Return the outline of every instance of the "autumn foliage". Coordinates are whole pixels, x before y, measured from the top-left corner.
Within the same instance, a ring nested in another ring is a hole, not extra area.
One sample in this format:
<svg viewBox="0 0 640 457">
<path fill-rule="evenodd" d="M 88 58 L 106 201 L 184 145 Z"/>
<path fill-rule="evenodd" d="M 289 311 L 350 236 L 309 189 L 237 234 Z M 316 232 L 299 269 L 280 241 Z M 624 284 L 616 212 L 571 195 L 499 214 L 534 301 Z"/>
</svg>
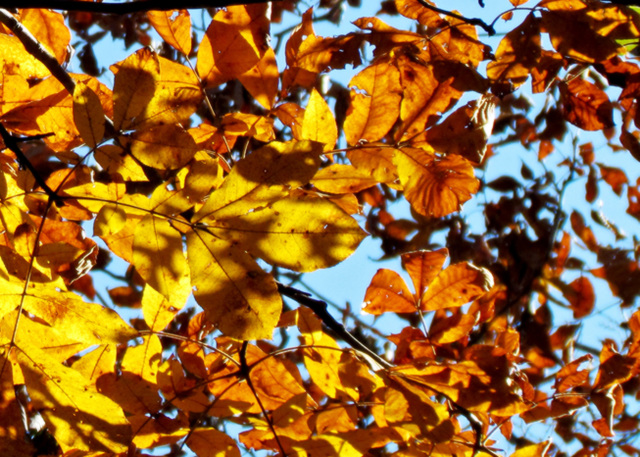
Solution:
<svg viewBox="0 0 640 457">
<path fill-rule="evenodd" d="M 404 0 L 373 2 L 323 0 L 309 10 L 304 2 L 285 0 L 267 3 L 110 14 L 111 3 L 64 2 L 69 10 L 0 8 L 0 449 L 5 456 L 192 455 L 380 456 L 421 457 L 638 455 L 640 347 L 640 270 L 637 220 L 640 216 L 640 66 L 635 52 L 640 42 L 640 8 L 591 0 L 509 0 L 495 20 L 450 10 L 446 1 Z M 332 305 L 305 291 L 303 274 L 337 265 L 349 257 L 368 235 L 380 242 L 380 258 L 399 259 L 397 272 L 383 267 L 371 278 L 363 278 L 362 315 L 340 302 Z M 595 340 L 586 329 L 612 305 L 599 297 L 608 290 L 619 313 L 618 333 Z M 623 230 L 606 207 L 597 206 L 600 196 L 616 201 L 629 216 Z M 98 50 L 104 39 L 128 50 L 118 62 Z M 315 30 L 324 22 L 340 24 L 344 33 L 321 37 Z M 345 11 L 368 14 L 349 24 L 341 16 Z M 481 222 L 470 222 L 465 204 L 482 214 Z M 383 322 L 402 323 L 400 332 L 389 334 Z M 581 201 L 563 199 L 571 190 Z"/>
</svg>

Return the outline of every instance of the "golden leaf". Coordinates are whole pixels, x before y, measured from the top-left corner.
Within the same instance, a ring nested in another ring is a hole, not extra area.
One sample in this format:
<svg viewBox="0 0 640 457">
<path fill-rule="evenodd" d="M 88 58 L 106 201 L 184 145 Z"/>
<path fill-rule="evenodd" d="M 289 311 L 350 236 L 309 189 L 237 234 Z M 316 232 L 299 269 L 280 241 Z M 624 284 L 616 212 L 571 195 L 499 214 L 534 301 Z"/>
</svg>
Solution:
<svg viewBox="0 0 640 457">
<path fill-rule="evenodd" d="M 148 11 L 147 16 L 150 22 L 161 37 L 169 44 L 186 56 L 190 55 L 192 45 L 191 40 L 191 23 L 189 11 L 180 9 L 182 10 L 162 11 Z"/>
<path fill-rule="evenodd" d="M 381 61 L 366 68 L 353 78 L 350 83 L 351 88 L 351 103 L 344 124 L 344 129 L 348 145 L 355 145 L 362 141 L 377 141 L 386 135 L 396 121 L 400 112 L 400 106 L 401 96 L 399 86 L 399 73 L 396 67 L 386 62 Z"/>
<path fill-rule="evenodd" d="M 425 290 L 439 274 L 449 254 L 447 248 L 443 248 L 435 251 L 430 251 L 424 250 L 411 252 L 402 255 L 402 263 L 412 280 L 414 287 L 416 297 L 422 297 Z"/>
<path fill-rule="evenodd" d="M 122 410 L 114 401 L 98 392 L 93 384 L 75 370 L 65 366 L 53 359 L 41 350 L 25 342 L 20 342 L 17 357 L 21 367 L 32 404 L 41 414 L 62 450 L 78 449 L 87 451 L 126 452 L 131 439 L 130 426 Z"/>
<path fill-rule="evenodd" d="M 242 249 L 203 230 L 188 232 L 187 237 L 188 259 L 195 299 L 205 311 L 209 320 L 218 326 L 225 335 L 244 340 L 263 339 L 270 339 L 281 312 L 282 302 L 273 277 L 262 270 L 254 259 Z"/>
<path fill-rule="evenodd" d="M 268 48 L 260 60 L 249 70 L 238 77 L 238 79 L 247 90 L 254 98 L 259 103 L 266 109 L 272 109 L 278 91 L 279 73 L 274 52 L 272 48 Z"/>
<path fill-rule="evenodd" d="M 335 146 L 338 136 L 338 131 L 335 119 L 328 105 L 320 93 L 314 88 L 311 93 L 307 107 L 305 110 L 301 135 L 302 139 L 310 140 L 322 143 L 324 152 L 331 151 Z"/>
<path fill-rule="evenodd" d="M 324 199 L 294 196 L 279 200 L 269 205 L 235 218 L 212 222 L 209 230 L 216 236 L 238 243 L 253 254 L 271 264 L 302 272 L 312 271 L 333 266 L 350 256 L 366 235 L 355 220 L 330 201 Z"/>
<path fill-rule="evenodd" d="M 113 122 L 116 130 L 129 128 L 135 119 L 144 111 L 154 95 L 160 75 L 158 56 L 147 48 L 143 48 L 119 63 L 112 65 L 111 69 L 115 74 L 113 96 L 114 107 Z"/>
<path fill-rule="evenodd" d="M 105 131 L 105 116 L 100 99 L 94 91 L 82 82 L 78 82 L 75 87 L 73 98 L 73 115 L 75 124 L 79 132 L 86 144 L 89 148 L 95 148 L 99 142 L 103 139 Z"/>
<path fill-rule="evenodd" d="M 170 170 L 180 168 L 192 159 L 198 149 L 193 138 L 185 129 L 178 125 L 172 124 L 155 126 L 142 130 L 135 131 L 131 136 L 131 153 L 145 165 L 162 170 Z"/>
<path fill-rule="evenodd" d="M 282 143 L 274 142 L 254 151 L 236 164 L 220 188 L 215 191 L 194 217 L 194 221 L 211 220 L 219 220 L 237 216 L 241 216 L 260 206 L 268 204 L 289 194 L 291 190 L 307 184 L 316 172 L 320 162 L 321 144 L 308 141 Z"/>
<path fill-rule="evenodd" d="M 66 60 L 71 36 L 69 30 L 65 24 L 65 19 L 62 14 L 42 8 L 29 8 L 27 9 L 22 9 L 20 16 L 21 22 L 37 40 L 39 44 L 46 48 L 56 59 L 58 63 L 63 64 Z"/>
<path fill-rule="evenodd" d="M 199 428 L 190 433 L 186 442 L 187 446 L 199 457 L 240 457 L 241 455 L 236 442 L 228 435 L 214 428 Z"/>
<path fill-rule="evenodd" d="M 171 226 L 170 221 L 148 214 L 136 225 L 133 243 L 133 256 L 132 263 L 142 278 L 151 286 L 171 301 L 176 294 L 182 295 L 181 290 L 189 285 L 184 279 L 188 274 L 187 263 L 183 253 L 182 240 L 181 234 Z"/>
<path fill-rule="evenodd" d="M 355 193 L 378 184 L 378 182 L 365 170 L 358 169 L 351 165 L 341 164 L 333 164 L 320 170 L 314 177 L 311 182 L 316 188 L 322 192 L 337 194 L 351 193 Z"/>
</svg>

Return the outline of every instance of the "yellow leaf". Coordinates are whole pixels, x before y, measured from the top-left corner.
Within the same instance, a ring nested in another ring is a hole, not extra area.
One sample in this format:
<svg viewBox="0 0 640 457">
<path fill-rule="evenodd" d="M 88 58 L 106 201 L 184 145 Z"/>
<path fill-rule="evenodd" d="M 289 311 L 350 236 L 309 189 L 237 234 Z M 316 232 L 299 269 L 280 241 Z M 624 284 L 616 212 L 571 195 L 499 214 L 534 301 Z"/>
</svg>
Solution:
<svg viewBox="0 0 640 457">
<path fill-rule="evenodd" d="M 385 269 L 380 269 L 376 273 L 367 289 L 365 294 L 363 311 L 371 314 L 378 315 L 385 312 L 408 313 L 413 313 L 417 311 L 417 304 L 413 294 L 409 290 L 404 281 L 398 274 L 393 271 Z"/>
<path fill-rule="evenodd" d="M 236 136 L 246 136 L 253 137 L 258 140 L 263 142 L 267 142 L 275 140 L 274 121 L 269 117 L 256 115 L 248 113 L 228 113 L 223 118 L 222 123 L 225 133 Z"/>
<path fill-rule="evenodd" d="M 291 269 L 295 271 L 306 272 L 335 265 L 350 256 L 366 235 L 355 220 L 330 201 L 319 198 L 307 198 L 298 196 L 279 200 L 269 205 L 235 218 L 212 222 L 209 230 L 217 236 L 239 243 L 245 248 L 268 263 Z"/>
<path fill-rule="evenodd" d="M 338 136 L 338 132 L 335 119 L 328 105 L 320 93 L 314 88 L 311 93 L 307 107 L 304 114 L 302 132 L 301 131 L 302 138 L 322 143 L 324 152 L 331 151 L 335 146 Z"/>
<path fill-rule="evenodd" d="M 170 300 L 177 294 L 182 295 L 181 291 L 186 285 L 183 278 L 188 274 L 187 263 L 183 253 L 182 238 L 179 232 L 173 228 L 167 220 L 150 215 L 146 215 L 136 226 L 133 243 L 133 264 L 140 275 L 148 284 Z"/>
<path fill-rule="evenodd" d="M 293 449 L 305 451 L 308 456 L 319 457 L 360 457 L 368 454 L 369 449 L 382 447 L 391 441 L 391 437 L 397 435 L 390 429 L 383 429 L 369 428 L 334 434 L 330 433 L 323 433 L 306 440 L 294 442 Z"/>
<path fill-rule="evenodd" d="M 207 87 L 217 86 L 231 79 L 237 78 L 257 64 L 268 48 L 267 37 L 269 30 L 269 22 L 266 16 L 267 5 L 248 5 L 246 6 L 231 6 L 217 12 L 207 30 L 198 50 L 197 71 L 201 79 L 207 83 Z"/>
<path fill-rule="evenodd" d="M 79 132 L 88 147 L 95 148 L 99 142 L 103 139 L 105 130 L 105 121 L 104 112 L 99 98 L 92 89 L 82 82 L 77 82 L 73 96 L 73 109 L 74 121 Z"/>
<path fill-rule="evenodd" d="M 185 129 L 178 125 L 170 124 L 168 125 L 160 125 L 151 127 L 144 130 L 137 130 L 131 136 L 131 153 L 145 165 L 158 169 L 165 170 L 179 169 L 192 159 L 198 149 L 195 142 Z"/>
<path fill-rule="evenodd" d="M 144 289 L 141 303 L 143 315 L 146 323 L 152 331 L 162 331 L 166 327 L 176 314 L 179 311 L 183 308 L 190 293 L 190 288 L 182 286 L 180 290 L 184 292 L 182 297 L 176 297 L 177 294 L 173 294 L 173 300 L 169 301 L 152 287 L 146 286 Z M 184 280 L 188 281 L 190 279 L 185 276 Z"/>
<path fill-rule="evenodd" d="M 14 75 L 20 75 L 26 78 L 34 78 L 41 79 L 50 76 L 49 70 L 38 60 L 29 53 L 26 50 L 18 38 L 14 35 L 0 34 L 0 68 L 2 68 L 4 73 Z"/>
<path fill-rule="evenodd" d="M 359 169 L 351 165 L 341 164 L 333 164 L 320 170 L 314 177 L 311 182 L 317 189 L 323 192 L 338 194 L 349 193 L 355 193 L 374 186 L 379 183 L 365 170 Z"/>
<path fill-rule="evenodd" d="M 275 410 L 297 395 L 304 395 L 306 391 L 302 383 L 302 379 L 296 365 L 288 361 L 273 357 L 268 357 L 266 353 L 261 350 L 256 346 L 250 345 L 247 351 L 247 362 L 252 368 L 250 374 L 255 395 L 259 397 L 264 407 L 268 410 Z"/>
<path fill-rule="evenodd" d="M 67 57 L 69 43 L 71 38 L 69 29 L 65 26 L 65 19 L 62 14 L 42 8 L 21 9 L 21 23 L 31 32 L 38 42 L 41 45 L 54 55 L 58 63 L 63 64 Z"/>
<path fill-rule="evenodd" d="M 139 163 L 129 154 L 124 151 L 122 147 L 115 145 L 106 145 L 97 149 L 94 154 L 95 159 L 106 171 L 112 175 L 119 175 L 125 181 L 148 181 L 148 179 Z"/>
<path fill-rule="evenodd" d="M 470 199 L 472 194 L 478 192 L 479 182 L 474 176 L 473 168 L 467 160 L 457 155 L 438 157 L 423 150 L 411 148 L 396 149 L 394 159 L 404 191 L 405 197 L 416 211 L 424 216 L 441 217 L 460 210 L 463 203 Z"/>
<path fill-rule="evenodd" d="M 433 281 L 421 299 L 421 308 L 426 311 L 436 310 L 446 308 L 461 306 L 477 297 L 490 289 L 493 284 L 493 279 L 491 273 L 487 270 L 483 268 L 478 268 L 468 263 L 460 263 L 450 266 L 440 273 Z"/>
<path fill-rule="evenodd" d="M 359 148 L 353 148 L 348 151 L 347 155 L 353 166 L 362 171 L 368 174 L 371 178 L 380 183 L 385 183 L 395 188 L 395 184 L 398 179 L 398 173 L 395 165 L 393 162 L 394 149 L 387 147 L 363 147 Z"/>
<path fill-rule="evenodd" d="M 254 259 L 243 250 L 224 240 L 219 239 L 203 230 L 188 232 L 187 237 L 188 258 L 195 299 L 205 311 L 209 320 L 217 325 L 225 335 L 244 340 L 263 339 L 270 339 L 281 312 L 282 302 L 273 277 L 262 270 Z"/>
<path fill-rule="evenodd" d="M 308 141 L 282 143 L 274 142 L 256 150 L 236 164 L 220 188 L 213 193 L 205 204 L 195 216 L 193 221 L 210 220 L 219 220 L 242 215 L 259 206 L 266 205 L 289 194 L 290 190 L 306 185 L 316 172 L 320 163 L 321 145 Z"/>
<path fill-rule="evenodd" d="M 94 221 L 94 235 L 102 237 L 112 235 L 117 233 L 126 225 L 126 214 L 122 207 L 114 204 L 107 204 L 102 207 L 98 213 Z"/>
<path fill-rule="evenodd" d="M 27 388 L 33 407 L 37 409 L 44 419 L 63 452 L 74 448 L 87 451 L 126 452 L 132 437 L 130 426 L 122 410 L 114 401 L 98 392 L 93 384 L 74 369 L 65 366 L 50 357 L 43 351 L 22 341 L 18 349 L 17 358 L 22 370 Z"/>
<path fill-rule="evenodd" d="M 199 457 L 240 457 L 240 452 L 235 441 L 228 435 L 213 428 L 198 428 L 191 433 L 186 441 L 187 446 Z"/>
<path fill-rule="evenodd" d="M 544 441 L 544 442 L 536 444 L 527 445 L 523 447 L 512 453 L 510 457 L 544 457 L 549 449 L 551 445 L 551 441 Z"/>
<path fill-rule="evenodd" d="M 182 10 L 160 11 L 148 11 L 147 16 L 150 22 L 161 37 L 169 44 L 186 56 L 190 55 L 192 45 L 191 38 L 191 23 L 189 11 L 180 9 Z"/>
<path fill-rule="evenodd" d="M 27 431 L 22 418 L 23 411 L 23 407 L 18 400 L 15 393 L 13 370 L 10 368 L 11 362 L 8 357 L 8 350 L 4 348 L 0 350 L 0 366 L 8 368 L 0 370 L 0 392 L 2 392 L 0 399 L 0 442 L 0 447 L 6 455 L 14 457 L 30 457 L 34 455 L 35 451 L 32 445 L 24 440 Z"/>
<path fill-rule="evenodd" d="M 143 48 L 119 63 L 112 65 L 111 69 L 115 74 L 113 95 L 114 109 L 114 117 L 113 122 L 116 130 L 125 129 L 143 112 L 153 97 L 156 89 L 156 84 L 159 79 L 160 70 L 157 55 L 147 48 Z"/>
<path fill-rule="evenodd" d="M 399 73 L 396 67 L 386 62 L 379 62 L 366 68 L 353 78 L 350 83 L 351 88 L 351 103 L 346 115 L 344 129 L 348 145 L 355 145 L 362 141 L 377 141 L 386 135 L 396 121 L 400 112 L 401 95 L 399 89 Z"/>
<path fill-rule="evenodd" d="M 269 47 L 259 61 L 249 70 L 238 77 L 238 79 L 255 100 L 268 110 L 272 108 L 278 91 L 279 73 L 275 56 L 273 49 Z"/>
</svg>

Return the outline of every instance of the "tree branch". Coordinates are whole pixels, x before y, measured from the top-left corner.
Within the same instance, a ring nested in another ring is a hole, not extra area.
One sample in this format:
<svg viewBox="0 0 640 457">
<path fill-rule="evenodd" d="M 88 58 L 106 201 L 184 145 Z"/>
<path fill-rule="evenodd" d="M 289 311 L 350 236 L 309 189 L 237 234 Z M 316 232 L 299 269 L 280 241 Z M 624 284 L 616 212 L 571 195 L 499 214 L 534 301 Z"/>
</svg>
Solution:
<svg viewBox="0 0 640 457">
<path fill-rule="evenodd" d="M 179 9 L 190 9 L 217 8 L 235 5 L 267 3 L 267 0 L 184 0 L 180 2 L 173 0 L 142 0 L 125 3 L 112 3 L 108 2 L 98 3 L 86 1 L 70 0 L 3 0 L 1 5 L 5 8 L 40 8 L 58 10 L 111 14 L 121 15 L 149 11 L 153 10 L 158 11 L 165 11 Z"/>
<path fill-rule="evenodd" d="M 478 18 L 467 18 L 458 14 L 457 13 L 442 9 L 430 4 L 425 0 L 417 0 L 422 6 L 435 12 L 440 14 L 460 20 L 471 25 L 478 26 L 485 30 L 490 37 L 496 34 L 496 32 L 492 25 L 490 25 Z"/>
<path fill-rule="evenodd" d="M 328 311 L 326 302 L 312 298 L 309 294 L 287 285 L 278 282 L 278 290 L 281 294 L 290 298 L 314 311 L 324 324 L 341 338 L 354 349 L 361 352 L 383 368 L 388 369 L 394 366 L 385 360 L 350 333 L 346 329 L 343 325 L 338 322 Z"/>
</svg>

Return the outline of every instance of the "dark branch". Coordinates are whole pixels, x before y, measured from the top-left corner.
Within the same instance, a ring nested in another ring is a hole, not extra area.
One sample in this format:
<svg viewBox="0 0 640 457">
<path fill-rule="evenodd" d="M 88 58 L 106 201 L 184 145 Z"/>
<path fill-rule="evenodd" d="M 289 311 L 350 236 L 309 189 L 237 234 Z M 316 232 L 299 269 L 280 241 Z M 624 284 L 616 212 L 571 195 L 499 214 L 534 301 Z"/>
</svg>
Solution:
<svg viewBox="0 0 640 457">
<path fill-rule="evenodd" d="M 64 204 L 63 199 L 60 197 L 50 188 L 31 162 L 21 150 L 18 144 L 18 139 L 14 138 L 6 129 L 2 123 L 0 123 L 0 135 L 6 147 L 12 151 L 16 156 L 21 167 L 25 168 L 31 172 L 38 186 L 42 188 L 52 202 L 53 201 L 60 205 Z"/>
<path fill-rule="evenodd" d="M 1 5 L 5 8 L 39 8 L 59 10 L 98 13 L 123 15 L 154 10 L 159 11 L 165 11 L 179 9 L 188 9 L 219 8 L 234 5 L 265 3 L 268 1 L 264 0 L 185 0 L 178 2 L 174 0 L 142 0 L 125 3 L 117 3 L 105 2 L 101 3 L 71 0 L 3 0 Z"/>
<path fill-rule="evenodd" d="M 290 298 L 314 311 L 324 324 L 341 338 L 354 349 L 365 354 L 378 364 L 383 368 L 388 369 L 394 366 L 385 360 L 369 348 L 357 338 L 347 331 L 345 327 L 337 321 L 328 311 L 326 302 L 312 298 L 310 295 L 293 287 L 278 283 L 278 289 L 281 294 Z"/>
<path fill-rule="evenodd" d="M 418 0 L 419 3 L 424 7 L 440 14 L 460 20 L 468 24 L 481 27 L 483 29 L 491 36 L 495 35 L 496 32 L 492 25 L 490 25 L 478 18 L 467 18 L 463 16 L 453 12 L 442 9 L 430 4 L 425 0 Z"/>
</svg>

